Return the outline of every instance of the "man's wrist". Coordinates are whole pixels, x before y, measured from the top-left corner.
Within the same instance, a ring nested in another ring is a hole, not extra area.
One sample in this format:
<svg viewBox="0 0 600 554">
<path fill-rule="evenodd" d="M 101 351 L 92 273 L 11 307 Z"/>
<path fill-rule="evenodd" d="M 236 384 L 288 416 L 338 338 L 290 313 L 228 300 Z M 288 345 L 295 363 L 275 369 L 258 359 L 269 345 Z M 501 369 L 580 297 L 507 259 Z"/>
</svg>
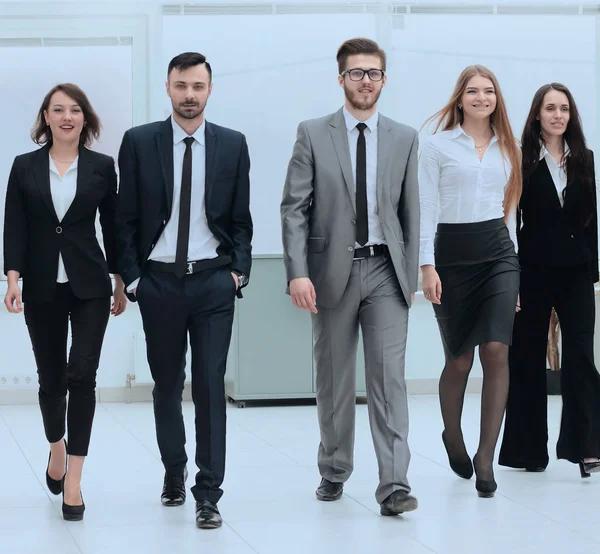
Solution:
<svg viewBox="0 0 600 554">
<path fill-rule="evenodd" d="M 235 270 L 230 271 L 238 277 L 239 288 L 245 286 L 248 282 L 248 278 L 246 275 L 239 271 Z"/>
</svg>

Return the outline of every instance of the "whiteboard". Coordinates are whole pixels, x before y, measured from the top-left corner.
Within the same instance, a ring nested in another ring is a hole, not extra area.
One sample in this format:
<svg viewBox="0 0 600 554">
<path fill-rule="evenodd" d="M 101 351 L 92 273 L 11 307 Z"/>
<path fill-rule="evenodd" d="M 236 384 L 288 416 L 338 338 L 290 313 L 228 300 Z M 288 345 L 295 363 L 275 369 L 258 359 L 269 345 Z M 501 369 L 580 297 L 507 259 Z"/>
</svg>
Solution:
<svg viewBox="0 0 600 554">
<path fill-rule="evenodd" d="M 163 19 L 163 62 L 165 69 L 173 56 L 184 51 L 199 51 L 206 55 L 213 68 L 214 88 L 206 113 L 208 120 L 239 130 L 247 136 L 251 159 L 251 206 L 255 227 L 253 254 L 261 255 L 282 253 L 279 208 L 287 166 L 292 150 L 298 123 L 305 119 L 322 116 L 337 110 L 343 104 L 343 93 L 337 83 L 336 50 L 348 38 L 362 36 L 377 39 L 388 55 L 388 80 L 379 103 L 380 113 L 419 129 L 427 118 L 437 111 L 448 101 L 459 73 L 468 65 L 478 63 L 488 66 L 499 79 L 515 134 L 520 136 L 533 94 L 543 83 L 559 80 L 571 88 L 579 107 L 590 147 L 597 145 L 595 71 L 595 29 L 593 16 L 545 16 L 433 15 L 379 16 L 368 14 L 319 14 L 309 15 L 214 16 L 209 18 L 174 16 Z M 170 114 L 170 103 L 165 94 L 164 115 Z"/>
<path fill-rule="evenodd" d="M 84 90 L 102 123 L 101 138 L 91 147 L 116 159 L 123 134 L 132 124 L 132 54 L 130 45 L 109 46 L 0 46 L 0 81 L 6 85 L 0 88 L 0 105 L 4 106 L 3 115 L 3 132 L 0 138 L 0 229 L 3 229 L 5 196 L 8 177 L 15 156 L 39 148 L 30 138 L 30 132 L 42 102 L 47 92 L 55 85 L 62 82 L 73 82 Z M 4 258 L 0 253 L 0 264 Z"/>
</svg>

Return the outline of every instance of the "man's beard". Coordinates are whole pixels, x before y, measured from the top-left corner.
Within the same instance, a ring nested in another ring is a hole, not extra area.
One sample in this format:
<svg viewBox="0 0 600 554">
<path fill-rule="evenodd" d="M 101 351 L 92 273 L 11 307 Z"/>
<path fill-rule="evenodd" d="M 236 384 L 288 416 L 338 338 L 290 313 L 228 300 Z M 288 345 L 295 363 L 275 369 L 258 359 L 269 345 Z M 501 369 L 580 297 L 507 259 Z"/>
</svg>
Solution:
<svg viewBox="0 0 600 554">
<path fill-rule="evenodd" d="M 349 89 L 344 88 L 344 92 L 347 99 L 353 108 L 360 110 L 370 110 L 377 102 L 379 98 L 382 91 L 382 87 L 378 92 L 373 89 L 375 95 L 373 99 L 366 102 L 366 99 L 360 97 L 360 93 L 347 90 Z M 357 101 L 358 98 L 361 101 Z"/>
<path fill-rule="evenodd" d="M 174 111 L 181 117 L 189 120 L 194 119 L 200 116 L 204 111 L 205 105 L 201 105 L 197 103 L 196 104 L 185 106 L 187 105 L 181 104 L 178 106 L 173 105 Z"/>
</svg>

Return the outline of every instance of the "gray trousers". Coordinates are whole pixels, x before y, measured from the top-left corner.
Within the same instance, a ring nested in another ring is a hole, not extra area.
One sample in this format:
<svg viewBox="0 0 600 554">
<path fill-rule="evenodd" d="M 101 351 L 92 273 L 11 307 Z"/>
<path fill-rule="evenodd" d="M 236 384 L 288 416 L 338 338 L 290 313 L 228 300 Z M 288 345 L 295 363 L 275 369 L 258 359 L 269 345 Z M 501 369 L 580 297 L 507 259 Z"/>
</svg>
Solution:
<svg viewBox="0 0 600 554">
<path fill-rule="evenodd" d="M 348 285 L 339 304 L 333 309 L 320 308 L 317 301 L 318 314 L 313 314 L 314 352 L 316 364 L 316 396 L 321 440 L 318 453 L 318 467 L 322 477 L 333 482 L 345 482 L 352 473 L 355 430 L 356 359 L 359 325 L 362 330 L 366 372 L 366 387 L 369 418 L 374 446 L 378 461 L 380 482 L 375 495 L 380 504 L 395 490 L 410 492 L 407 476 L 410 454 L 407 439 L 409 425 L 404 367 L 408 320 L 408 308 L 390 260 L 385 256 L 354 260 Z"/>
</svg>

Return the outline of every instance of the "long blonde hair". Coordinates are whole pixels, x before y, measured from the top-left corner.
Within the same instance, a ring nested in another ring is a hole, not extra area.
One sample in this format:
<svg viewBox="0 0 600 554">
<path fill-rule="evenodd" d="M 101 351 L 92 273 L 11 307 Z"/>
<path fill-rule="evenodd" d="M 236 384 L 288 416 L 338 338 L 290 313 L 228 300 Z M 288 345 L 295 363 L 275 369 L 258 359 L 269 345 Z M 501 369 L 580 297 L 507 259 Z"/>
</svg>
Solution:
<svg viewBox="0 0 600 554">
<path fill-rule="evenodd" d="M 495 111 L 490 115 L 490 120 L 498 140 L 501 153 L 504 158 L 508 158 L 511 166 L 511 171 L 505 193 L 503 205 L 506 221 L 511 210 L 516 208 L 520 199 L 522 187 L 521 153 L 516 139 L 513 133 L 507 113 L 505 102 L 495 75 L 487 67 L 480 65 L 471 65 L 464 69 L 458 79 L 453 93 L 447 105 L 427 120 L 425 124 L 438 120 L 433 133 L 439 132 L 440 126 L 443 131 L 451 130 L 463 122 L 464 118 L 463 112 L 458 107 L 469 82 L 474 76 L 479 75 L 490 80 L 494 87 L 497 101 Z"/>
</svg>

